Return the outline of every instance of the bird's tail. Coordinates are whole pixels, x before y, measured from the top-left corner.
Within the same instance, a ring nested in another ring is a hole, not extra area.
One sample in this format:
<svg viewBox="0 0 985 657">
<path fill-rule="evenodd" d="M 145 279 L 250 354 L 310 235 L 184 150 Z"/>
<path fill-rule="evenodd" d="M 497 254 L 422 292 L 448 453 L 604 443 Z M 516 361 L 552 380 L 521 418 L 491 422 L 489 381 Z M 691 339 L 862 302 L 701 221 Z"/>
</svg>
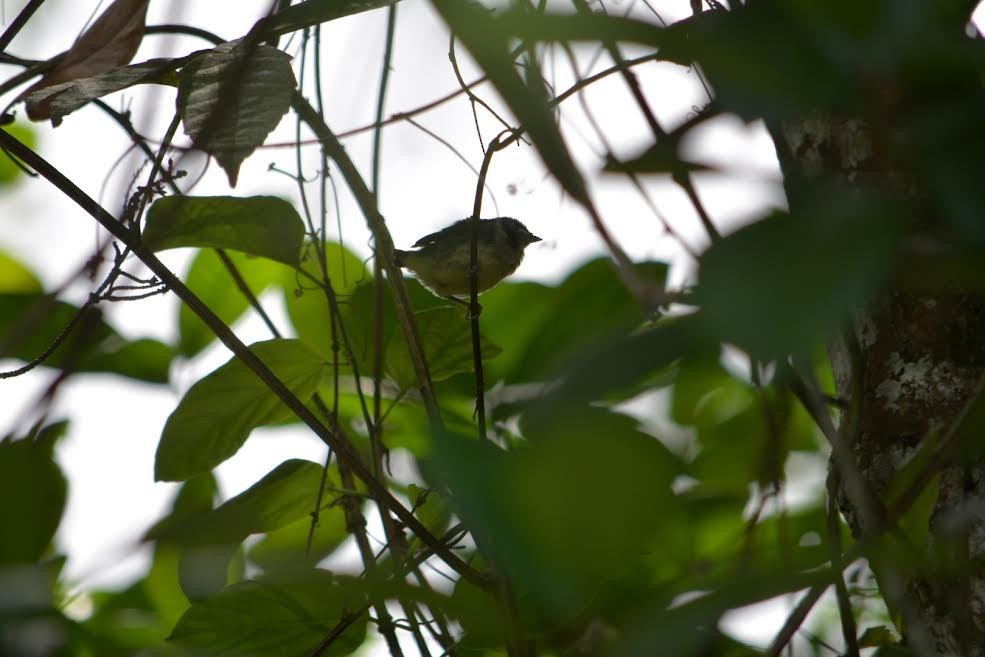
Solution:
<svg viewBox="0 0 985 657">
<path fill-rule="evenodd" d="M 394 261 L 397 267 L 404 267 L 406 263 L 405 262 L 405 257 L 410 254 L 406 251 L 395 249 L 394 252 Z"/>
</svg>

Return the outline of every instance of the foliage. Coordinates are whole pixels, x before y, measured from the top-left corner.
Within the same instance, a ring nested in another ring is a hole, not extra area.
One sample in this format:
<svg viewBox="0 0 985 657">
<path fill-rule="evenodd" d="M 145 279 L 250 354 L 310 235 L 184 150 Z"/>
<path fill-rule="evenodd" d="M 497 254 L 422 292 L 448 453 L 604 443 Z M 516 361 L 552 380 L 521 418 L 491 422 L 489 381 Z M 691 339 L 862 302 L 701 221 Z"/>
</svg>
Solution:
<svg viewBox="0 0 985 657">
<path fill-rule="evenodd" d="M 72 304 L 42 285 L 17 254 L 0 255 L 0 355 L 71 376 L 91 371 L 163 386 L 172 366 L 220 340 L 236 355 L 189 387 L 161 431 L 154 477 L 183 483 L 173 508 L 144 537 L 156 544 L 153 565 L 124 591 L 85 592 L 93 610 L 81 620 L 66 613 L 71 597 L 52 541 L 67 499 L 54 445 L 64 425 L 43 422 L 0 441 L 0 654 L 232 656 L 350 654 L 371 642 L 370 622 L 396 656 L 396 645 L 456 655 L 755 655 L 761 652 L 724 634 L 722 620 L 735 610 L 785 594 L 825 589 L 848 568 L 857 617 L 880 622 L 859 635 L 881 654 L 909 654 L 889 629 L 885 611 L 862 600 L 867 579 L 817 490 L 795 509 L 779 505 L 793 458 L 826 459 L 816 401 L 840 407 L 821 347 L 841 330 L 845 317 L 908 267 L 905 233 L 920 220 L 886 187 L 861 179 L 787 178 L 791 210 L 771 210 L 724 238 L 710 231 L 693 288 L 669 289 L 666 262 L 628 262 L 617 246 L 550 285 L 505 281 L 483 296 L 477 319 L 392 273 L 392 240 L 343 150 L 320 138 L 372 227 L 379 267 L 372 269 L 289 202 L 275 197 L 186 196 L 164 160 L 179 119 L 196 146 L 214 157 L 235 186 L 239 168 L 291 107 L 320 136 L 330 129 L 305 113 L 289 57 L 270 43 L 354 13 L 396 10 L 398 2 L 305 0 L 265 18 L 247 35 L 183 57 L 128 65 L 144 27 L 122 31 L 108 67 L 73 47 L 58 62 L 57 74 L 26 97 L 34 114 L 56 120 L 112 91 L 146 83 L 178 86 L 177 117 L 152 166 L 152 184 L 139 188 L 115 229 L 118 255 L 85 305 Z M 776 139 L 789 124 L 823 114 L 872 120 L 883 143 L 858 145 L 863 152 L 906 162 L 950 233 L 973 259 L 980 256 L 985 188 L 977 180 L 985 147 L 984 42 L 964 36 L 970 8 L 961 2 L 824 2 L 765 0 L 707 10 L 664 28 L 641 10 L 619 18 L 573 1 L 574 13 L 522 2 L 494 11 L 477 3 L 433 0 L 434 8 L 475 59 L 517 121 L 502 143 L 527 139 L 562 189 L 596 218 L 588 175 L 667 176 L 687 193 L 695 172 L 712 170 L 677 150 L 691 131 L 724 115 L 765 121 Z M 701 67 L 715 99 L 676 129 L 655 123 L 641 158 L 578 163 L 565 141 L 545 55 L 586 44 L 606 54 L 647 115 L 660 90 L 639 89 L 619 50 L 630 44 L 667 63 Z M 288 459 L 240 495 L 218 501 L 211 470 L 235 454 L 260 425 L 303 423 L 333 450 L 331 465 Z M 146 295 L 170 289 L 183 299 L 176 344 L 130 338 L 100 315 L 98 305 L 126 294 L 118 279 L 138 259 L 154 274 L 136 286 Z M 247 348 L 227 328 L 246 314 L 262 310 L 265 291 L 286 302 L 288 330 Z M 333 574 L 327 564 L 351 535 L 361 554 L 360 576 Z M 198 249 L 187 275 L 173 279 L 154 253 L 177 247 Z M 916 542 L 929 514 L 927 495 L 915 496 L 900 523 Z M 3 133 L 2 146 L 43 173 L 20 126 Z M 920 470 L 929 458 L 904 471 L 891 492 L 937 481 Z M 421 477 L 388 468 L 390 450 L 407 452 Z M 977 454 L 977 405 L 960 440 L 966 452 Z M 381 514 L 385 546 L 369 542 L 365 515 Z M 142 16 L 147 5 L 116 1 L 117 9 Z M 440 568 L 452 583 L 435 587 L 429 568 Z M 476 414 L 476 364 L 486 377 Z M 19 653 L 41 627 L 46 641 Z"/>
</svg>

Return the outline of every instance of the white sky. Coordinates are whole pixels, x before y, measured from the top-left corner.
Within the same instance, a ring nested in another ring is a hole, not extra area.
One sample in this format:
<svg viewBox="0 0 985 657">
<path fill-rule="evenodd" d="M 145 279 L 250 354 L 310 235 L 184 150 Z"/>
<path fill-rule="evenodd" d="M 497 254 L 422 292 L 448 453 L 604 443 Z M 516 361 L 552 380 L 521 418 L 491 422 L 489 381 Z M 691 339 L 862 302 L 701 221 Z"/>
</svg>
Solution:
<svg viewBox="0 0 985 657">
<path fill-rule="evenodd" d="M 66 573 L 88 587 L 125 583 L 146 566 L 147 550 L 136 550 L 138 537 L 169 503 L 176 485 L 153 482 L 153 455 L 163 423 L 188 385 L 229 358 L 223 347 L 214 347 L 192 362 L 175 364 L 171 387 L 121 383 L 113 376 L 77 375 L 58 393 L 56 415 L 72 419 L 71 431 L 58 452 L 70 482 L 69 506 L 58 537 L 58 545 L 70 556 Z M 471 213 L 475 176 L 452 152 L 411 125 L 401 123 L 384 131 L 381 206 L 397 246 L 408 245 L 420 236 Z M 484 216 L 510 215 L 520 219 L 545 241 L 530 248 L 516 278 L 556 282 L 582 261 L 601 253 L 600 243 L 583 212 L 565 198 L 530 148 L 512 148 L 494 159 L 488 182 L 498 202 L 498 213 L 486 195 Z M 59 286 L 91 253 L 97 234 L 91 219 L 42 180 L 24 180 L 0 197 L 0 249 L 25 261 L 49 287 Z M 738 176 L 703 176 L 697 186 L 710 213 L 726 231 L 768 206 L 784 203 L 773 148 L 761 127 L 722 119 L 692 142 L 696 156 L 745 174 Z M 323 31 L 323 71 L 328 123 L 337 133 L 372 122 L 387 17 L 384 10 L 336 21 Z M 128 146 L 126 136 L 99 110 L 90 106 L 68 117 L 58 129 L 36 123 L 40 153 L 112 212 L 117 212 L 133 173 L 133 157 L 122 167 L 116 162 Z M 599 149 L 574 99 L 564 105 L 564 136 L 586 172 L 604 219 L 632 258 L 672 259 L 677 282 L 687 273 L 689 261 L 674 241 L 662 235 L 653 216 L 625 180 L 596 177 Z M 405 0 L 399 4 L 394 62 L 385 115 L 416 107 L 458 88 L 447 58 L 448 38 L 426 0 Z M 217 470 L 225 494 L 237 494 L 286 458 L 323 459 L 322 444 L 301 429 L 257 431 L 237 455 Z M 95 0 L 48 0 L 9 49 L 21 57 L 46 58 L 66 49 L 99 3 Z M 233 38 L 243 35 L 270 1 L 198 2 L 158 0 L 151 3 L 148 24 L 187 23 Z M 293 171 L 294 151 L 277 147 L 257 152 L 241 168 L 239 187 L 229 191 L 224 174 L 213 164 L 193 193 L 247 195 L 267 192 L 295 199 L 294 182 L 267 169 L 270 164 Z M 651 137 L 617 75 L 612 76 L 589 92 L 589 103 L 621 155 L 628 156 L 647 145 Z M 674 125 L 707 100 L 693 72 L 671 65 L 650 63 L 636 71 L 664 124 Z M 137 302 L 102 306 L 113 323 L 129 337 L 149 336 L 173 342 L 178 301 L 170 295 Z M 477 169 L 482 160 L 468 103 L 460 99 L 415 119 L 457 146 Z M 136 125 L 147 135 L 160 136 L 173 115 L 174 93 L 170 88 L 122 92 L 105 99 L 116 108 L 131 108 Z M 11 381 L 0 381 L 0 434 L 18 428 L 54 372 L 43 369 Z M 683 193 L 667 181 L 651 177 L 645 181 L 661 212 L 689 244 L 700 249 L 706 241 Z M 182 54 L 207 45 L 196 39 L 148 36 L 134 61 Z M 356 251 L 368 256 L 367 232 L 359 212 L 344 191 L 342 211 L 345 241 Z M 347 148 L 368 180 L 370 133 L 346 141 Z M 688 0 L 653 2 L 667 21 L 690 12 Z M 247 321 L 235 327 L 246 342 L 268 338 L 258 321 Z M 292 141 L 294 123 L 290 114 L 267 143 Z M 164 260 L 180 273 L 187 267 L 188 251 L 166 252 Z M 557 60 L 559 90 L 571 82 L 566 60 Z M 467 81 L 479 76 L 462 48 L 458 50 Z M 25 3 L 6 0 L 4 8 L 8 22 Z M 315 171 L 317 146 L 306 148 L 309 178 Z M 88 289 L 77 283 L 69 296 L 80 301 Z M 482 119 L 486 141 L 495 135 L 493 123 Z M 297 40 L 280 45 L 296 56 Z M 489 86 L 477 90 L 487 100 L 495 97 Z M 201 158 L 187 160 L 192 178 Z M 609 3 L 616 11 L 627 6 L 627 0 Z M 0 360 L 0 369 L 10 369 L 16 363 Z M 1 77 L 18 71 L 4 66 Z M 284 316 L 275 302 L 275 316 Z"/>
</svg>

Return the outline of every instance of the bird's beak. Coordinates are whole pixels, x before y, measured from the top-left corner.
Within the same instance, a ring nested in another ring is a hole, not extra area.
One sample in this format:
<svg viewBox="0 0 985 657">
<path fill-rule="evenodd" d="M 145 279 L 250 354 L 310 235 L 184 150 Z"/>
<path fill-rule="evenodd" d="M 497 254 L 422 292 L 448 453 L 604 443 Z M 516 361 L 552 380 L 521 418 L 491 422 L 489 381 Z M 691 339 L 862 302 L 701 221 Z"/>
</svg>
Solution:
<svg viewBox="0 0 985 657">
<path fill-rule="evenodd" d="M 542 238 L 536 236 L 531 233 L 528 232 L 527 236 L 526 241 L 528 244 L 540 241 L 542 241 Z"/>
</svg>

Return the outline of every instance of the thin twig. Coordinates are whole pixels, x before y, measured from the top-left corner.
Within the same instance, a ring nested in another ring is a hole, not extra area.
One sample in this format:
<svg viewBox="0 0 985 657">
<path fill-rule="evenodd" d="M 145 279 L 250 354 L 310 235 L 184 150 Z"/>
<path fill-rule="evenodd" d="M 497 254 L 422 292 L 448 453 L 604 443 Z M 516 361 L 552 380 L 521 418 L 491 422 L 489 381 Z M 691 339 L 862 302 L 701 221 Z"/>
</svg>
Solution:
<svg viewBox="0 0 985 657">
<path fill-rule="evenodd" d="M 841 561 L 842 548 L 841 543 L 841 528 L 837 500 L 839 486 L 837 469 L 829 471 L 827 486 L 827 540 L 840 619 L 848 657 L 859 657 L 859 648 L 857 634 L 857 627 L 851 604 L 848 590 L 844 581 L 842 572 L 845 566 Z"/>
<path fill-rule="evenodd" d="M 413 311 L 400 269 L 396 265 L 392 238 L 376 203 L 375 197 L 367 186 L 339 140 L 313 108 L 301 95 L 296 93 L 292 103 L 293 107 L 321 141 L 327 155 L 335 161 L 361 209 L 374 236 L 375 246 L 392 292 L 398 321 L 401 325 L 407 340 L 411 361 L 417 375 L 421 393 L 432 426 L 439 430 L 443 425 L 437 400 Z"/>
</svg>

